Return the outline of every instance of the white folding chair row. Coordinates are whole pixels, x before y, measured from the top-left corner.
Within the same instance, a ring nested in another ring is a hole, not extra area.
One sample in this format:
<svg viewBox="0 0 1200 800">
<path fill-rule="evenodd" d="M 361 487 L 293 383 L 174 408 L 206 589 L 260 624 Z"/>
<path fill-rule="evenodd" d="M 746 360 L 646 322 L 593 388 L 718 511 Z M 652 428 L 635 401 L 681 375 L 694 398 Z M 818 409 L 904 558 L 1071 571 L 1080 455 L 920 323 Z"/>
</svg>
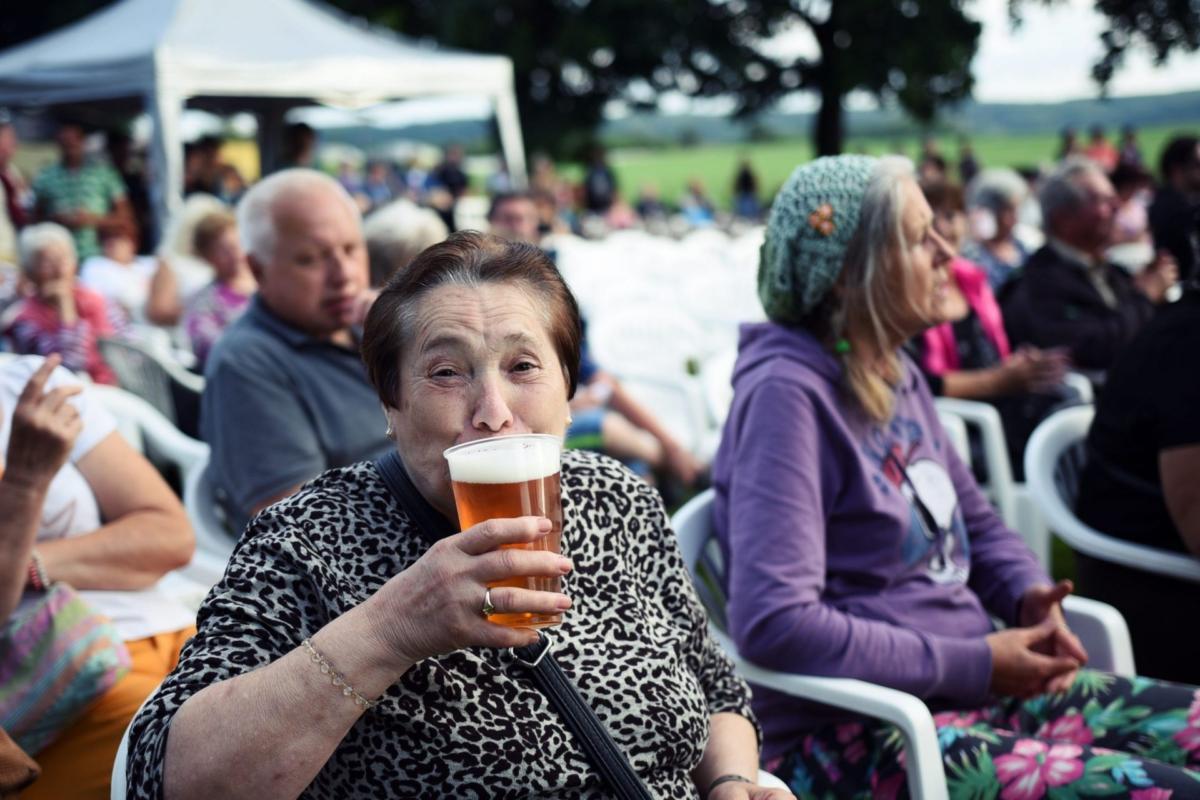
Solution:
<svg viewBox="0 0 1200 800">
<path fill-rule="evenodd" d="M 619 377 L 624 388 L 632 397 L 647 408 L 654 416 L 682 446 L 702 461 L 708 462 L 715 453 L 720 431 L 709 423 L 702 394 L 702 389 L 697 379 L 687 375 L 656 375 L 621 373 Z"/>
<path fill-rule="evenodd" d="M 903 735 L 907 752 L 908 784 L 911 796 L 933 800 L 949 797 L 935 727 L 929 708 L 917 697 L 897 690 L 855 679 L 807 676 L 764 669 L 742 658 L 725 630 L 724 565 L 713 535 L 711 513 L 715 492 L 711 488 L 692 499 L 671 518 L 684 559 L 696 589 L 709 615 L 711 631 L 748 681 L 792 696 L 829 705 L 895 725 Z M 1128 630 L 1120 613 L 1107 604 L 1072 596 L 1065 599 L 1063 609 L 1068 622 L 1089 652 L 1091 666 L 1126 676 L 1133 676 L 1133 659 Z"/>
<path fill-rule="evenodd" d="M 589 321 L 588 340 L 595 361 L 609 371 L 619 375 L 632 374 L 668 377 L 689 374 L 689 367 L 697 368 L 717 348 L 709 344 L 707 332 L 689 315 L 670 305 L 631 305 Z"/>
</svg>

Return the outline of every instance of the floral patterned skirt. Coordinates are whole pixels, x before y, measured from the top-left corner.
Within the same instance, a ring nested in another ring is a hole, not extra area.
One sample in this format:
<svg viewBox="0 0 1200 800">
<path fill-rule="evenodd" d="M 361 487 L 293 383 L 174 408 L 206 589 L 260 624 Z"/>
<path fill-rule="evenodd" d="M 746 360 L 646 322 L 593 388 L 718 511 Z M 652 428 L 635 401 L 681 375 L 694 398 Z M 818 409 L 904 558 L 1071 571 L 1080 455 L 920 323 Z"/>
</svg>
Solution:
<svg viewBox="0 0 1200 800">
<path fill-rule="evenodd" d="M 1200 797 L 1200 689 L 1143 678 L 1128 679 L 1092 670 L 1082 670 L 1069 691 L 1023 701 L 1009 700 L 975 710 L 934 714 L 951 799 L 1070 800 L 1095 797 L 1168 800 Z M 829 726 L 807 734 L 795 750 L 765 767 L 785 780 L 799 798 L 908 798 L 903 735 L 891 724 L 853 722 Z"/>
</svg>

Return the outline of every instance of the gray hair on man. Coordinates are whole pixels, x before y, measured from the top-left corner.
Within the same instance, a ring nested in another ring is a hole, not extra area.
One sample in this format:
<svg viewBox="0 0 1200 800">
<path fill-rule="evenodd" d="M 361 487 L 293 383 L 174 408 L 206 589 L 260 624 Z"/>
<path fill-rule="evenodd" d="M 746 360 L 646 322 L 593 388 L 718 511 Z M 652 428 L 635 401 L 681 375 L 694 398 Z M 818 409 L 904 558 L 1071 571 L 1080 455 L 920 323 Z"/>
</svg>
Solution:
<svg viewBox="0 0 1200 800">
<path fill-rule="evenodd" d="M 1067 159 L 1043 181 L 1039 194 L 1039 200 L 1045 227 L 1048 231 L 1063 213 L 1068 213 L 1082 206 L 1087 197 L 1086 192 L 1079 184 L 1079 178 L 1088 174 L 1096 174 L 1108 179 L 1103 170 L 1093 161 L 1085 157 L 1080 156 Z"/>
<path fill-rule="evenodd" d="M 68 229 L 61 225 L 51 222 L 44 222 L 26 227 L 20 232 L 18 240 L 18 255 L 22 271 L 28 273 L 32 268 L 35 258 L 44 250 L 53 245 L 59 245 L 65 248 L 73 260 L 77 260 L 77 253 L 73 236 Z"/>
<path fill-rule="evenodd" d="M 353 199 L 333 177 L 315 170 L 302 168 L 292 168 L 275 173 L 263 179 L 248 190 L 237 205 L 236 214 L 242 249 L 259 263 L 269 263 L 273 257 L 277 238 L 275 210 L 276 203 L 282 195 L 297 193 L 310 193 L 316 190 L 326 190 L 344 202 L 352 212 L 361 229 L 361 215 Z"/>
<path fill-rule="evenodd" d="M 1007 207 L 1019 207 L 1028 193 L 1027 184 L 1020 174 L 1010 168 L 992 168 L 984 170 L 967 185 L 965 192 L 965 204 L 968 209 L 983 208 L 997 214 Z"/>
<path fill-rule="evenodd" d="M 372 287 L 381 287 L 396 271 L 405 267 L 423 250 L 446 239 L 449 234 L 448 228 L 439 216 L 431 210 L 422 208 L 405 199 L 398 199 L 370 213 L 363 224 L 367 245 L 370 269 L 370 282 Z"/>
</svg>

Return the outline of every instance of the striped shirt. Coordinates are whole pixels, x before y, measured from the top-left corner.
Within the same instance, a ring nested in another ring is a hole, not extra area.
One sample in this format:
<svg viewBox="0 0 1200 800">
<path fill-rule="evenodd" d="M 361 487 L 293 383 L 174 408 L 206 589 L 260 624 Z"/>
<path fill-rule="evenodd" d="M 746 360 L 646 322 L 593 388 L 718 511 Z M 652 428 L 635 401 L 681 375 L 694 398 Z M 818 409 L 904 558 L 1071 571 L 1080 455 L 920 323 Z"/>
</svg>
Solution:
<svg viewBox="0 0 1200 800">
<path fill-rule="evenodd" d="M 125 197 L 125 187 L 120 177 L 112 167 L 103 162 L 90 162 L 78 168 L 71 169 L 60 163 L 49 166 L 37 175 L 33 188 L 40 208 L 49 216 L 83 210 L 102 215 L 109 213 L 117 201 Z M 79 262 L 101 252 L 96 226 L 85 226 L 73 230 Z"/>
</svg>

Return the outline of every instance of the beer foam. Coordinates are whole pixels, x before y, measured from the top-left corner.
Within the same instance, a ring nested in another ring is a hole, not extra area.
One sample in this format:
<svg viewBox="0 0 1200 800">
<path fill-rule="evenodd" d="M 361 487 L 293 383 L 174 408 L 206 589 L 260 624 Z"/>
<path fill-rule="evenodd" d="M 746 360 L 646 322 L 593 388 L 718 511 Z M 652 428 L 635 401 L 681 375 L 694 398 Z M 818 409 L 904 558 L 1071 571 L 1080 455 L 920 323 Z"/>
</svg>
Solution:
<svg viewBox="0 0 1200 800">
<path fill-rule="evenodd" d="M 560 449 L 556 441 L 535 439 L 522 442 L 511 442 L 496 441 L 493 447 L 482 443 L 476 448 L 447 454 L 452 481 L 481 484 L 518 483 L 547 477 L 560 471 Z"/>
</svg>

